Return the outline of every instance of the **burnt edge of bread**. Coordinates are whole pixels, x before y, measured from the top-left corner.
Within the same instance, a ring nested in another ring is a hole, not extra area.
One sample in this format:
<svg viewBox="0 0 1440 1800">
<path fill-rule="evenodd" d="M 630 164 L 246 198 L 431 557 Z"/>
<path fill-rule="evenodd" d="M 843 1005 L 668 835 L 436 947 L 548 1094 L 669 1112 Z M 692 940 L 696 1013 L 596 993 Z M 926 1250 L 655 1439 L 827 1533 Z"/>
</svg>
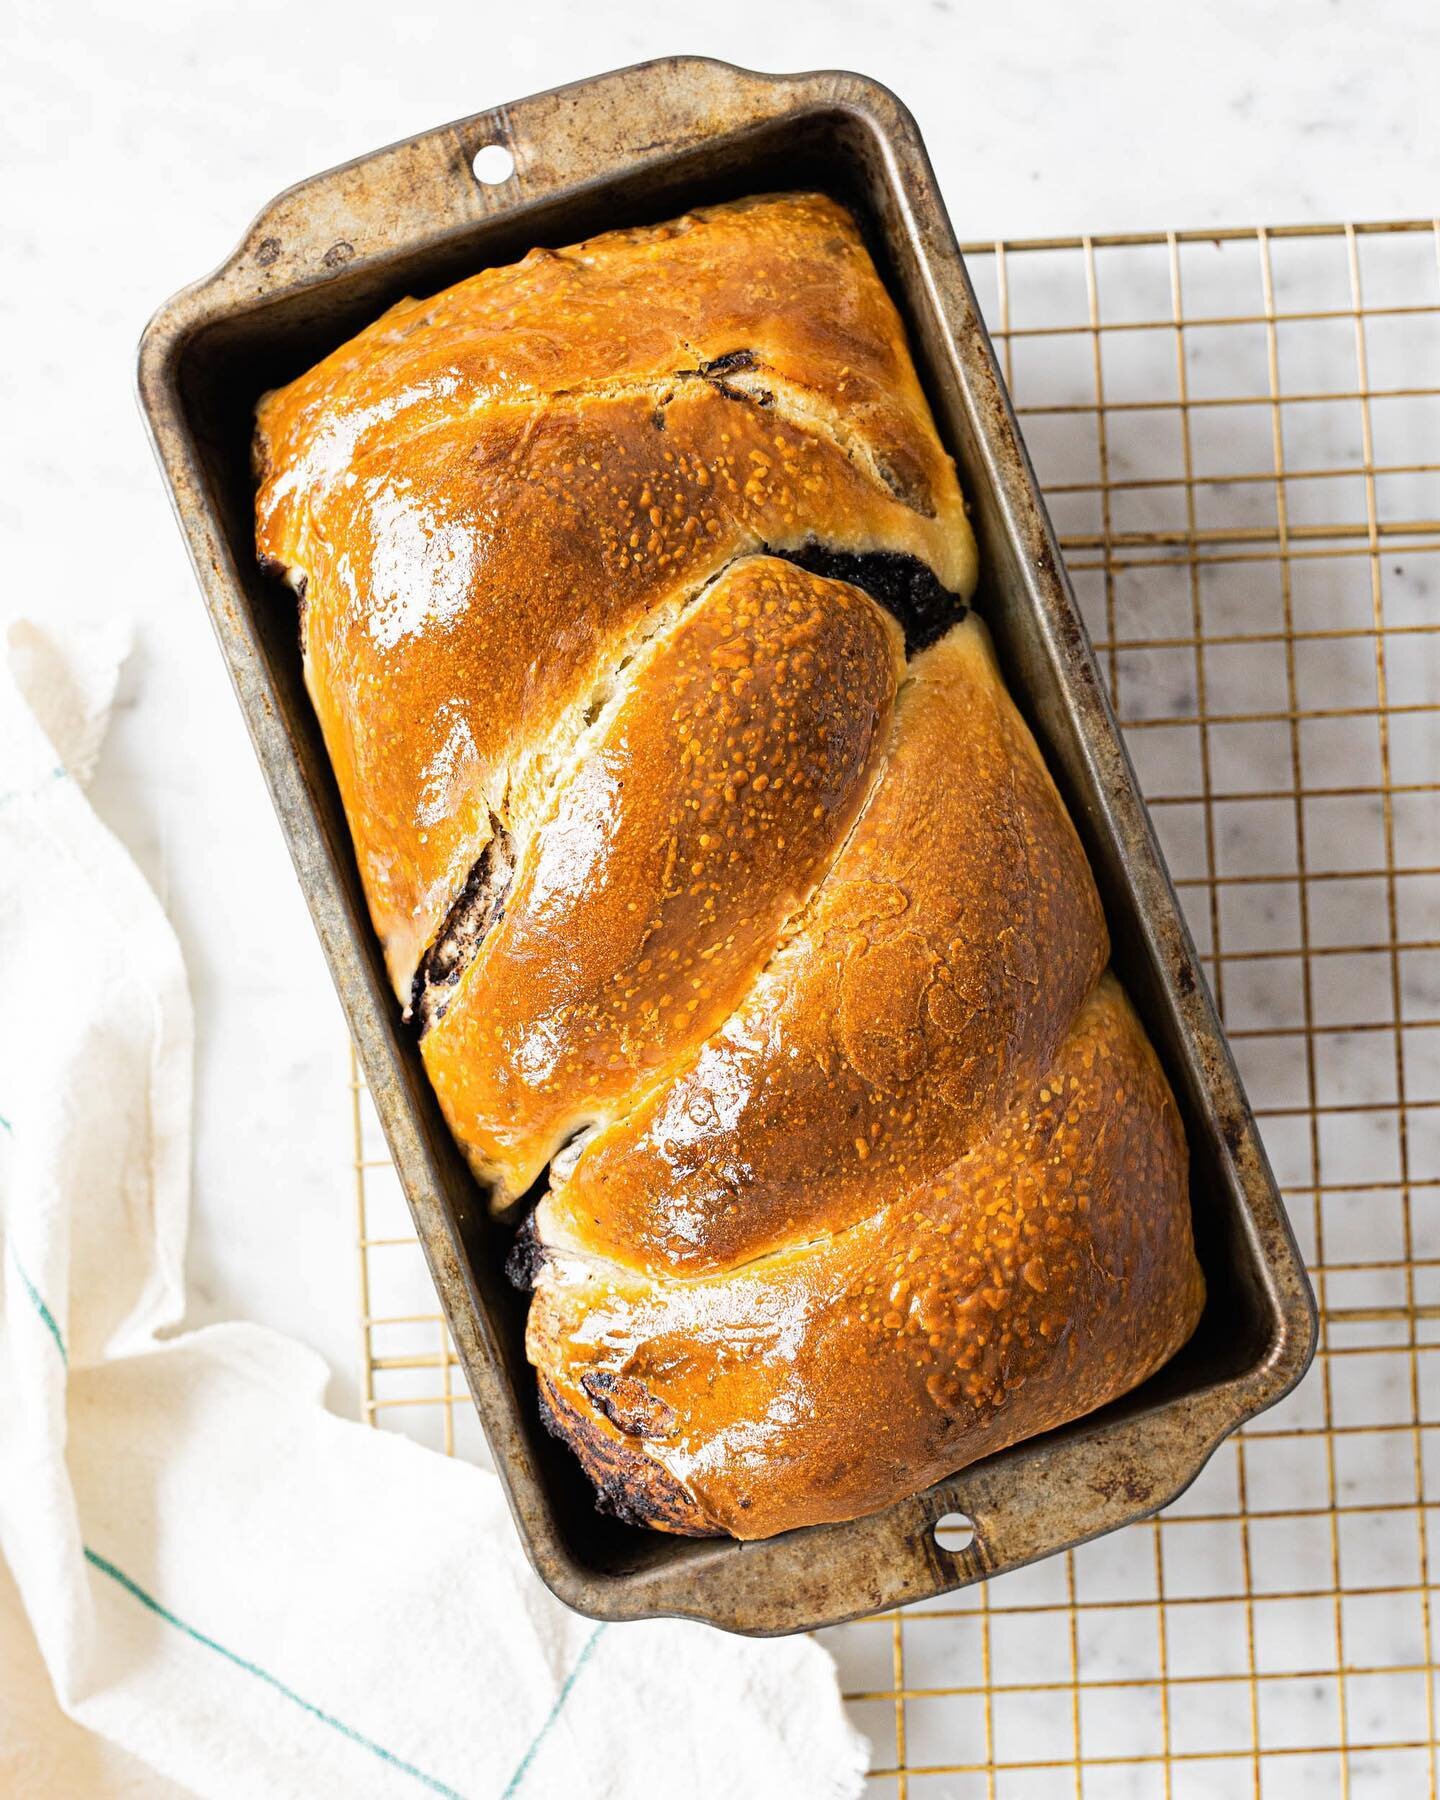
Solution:
<svg viewBox="0 0 1440 1800">
<path fill-rule="evenodd" d="M 540 1418 L 548 1431 L 575 1455 L 596 1492 L 596 1509 L 631 1525 L 694 1537 L 721 1537 L 727 1534 L 708 1523 L 687 1491 L 654 1460 L 609 1435 L 560 1396 L 546 1375 L 537 1370 L 537 1389 Z"/>
<path fill-rule="evenodd" d="M 492 813 L 490 839 L 470 869 L 465 882 L 415 972 L 406 1019 L 417 1019 L 422 1036 L 443 1015 L 447 1002 L 487 933 L 503 917 L 504 903 L 514 876 L 514 855 L 510 833 Z"/>
<path fill-rule="evenodd" d="M 700 364 L 697 368 L 676 370 L 674 380 L 681 381 L 698 378 L 706 382 L 727 399 L 768 409 L 775 405 L 775 393 L 760 384 L 738 385 L 733 377 L 764 372 L 765 365 L 752 348 L 737 348 Z M 935 497 L 924 469 L 915 457 L 897 449 L 890 457 L 881 457 L 872 447 L 869 458 L 874 472 L 898 502 L 925 518 L 936 517 Z M 652 412 L 652 422 L 661 430 L 665 429 L 664 412 L 669 396 Z"/>
</svg>

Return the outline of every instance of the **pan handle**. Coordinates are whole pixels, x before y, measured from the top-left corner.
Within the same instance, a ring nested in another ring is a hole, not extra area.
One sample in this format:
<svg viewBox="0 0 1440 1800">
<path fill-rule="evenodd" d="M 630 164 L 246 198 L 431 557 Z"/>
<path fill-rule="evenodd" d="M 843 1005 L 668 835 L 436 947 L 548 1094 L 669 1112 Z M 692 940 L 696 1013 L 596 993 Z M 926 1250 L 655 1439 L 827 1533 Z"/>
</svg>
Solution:
<svg viewBox="0 0 1440 1800">
<path fill-rule="evenodd" d="M 315 176 L 280 194 L 263 210 L 213 282 L 231 298 L 292 291 L 458 235 L 483 218 L 526 211 L 557 195 L 664 162 L 725 134 L 757 130 L 802 103 L 813 110 L 818 98 L 843 108 L 851 88 L 865 87 L 874 106 L 873 86 L 842 72 L 803 77 L 761 75 L 707 58 L 677 57 L 631 68 L 473 115 Z M 476 168 L 477 154 L 497 147 L 503 152 L 494 171 L 488 157 Z"/>
</svg>

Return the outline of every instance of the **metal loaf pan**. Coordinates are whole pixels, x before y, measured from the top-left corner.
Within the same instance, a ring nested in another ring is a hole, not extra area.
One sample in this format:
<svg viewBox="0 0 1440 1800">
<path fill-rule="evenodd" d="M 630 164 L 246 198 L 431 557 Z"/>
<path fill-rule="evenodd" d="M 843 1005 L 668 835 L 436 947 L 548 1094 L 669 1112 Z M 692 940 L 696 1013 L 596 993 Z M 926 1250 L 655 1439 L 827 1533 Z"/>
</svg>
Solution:
<svg viewBox="0 0 1440 1800">
<path fill-rule="evenodd" d="M 219 271 L 167 302 L 144 334 L 139 391 L 188 547 L 359 1051 L 461 1361 L 528 1554 L 550 1588 L 579 1611 L 609 1619 L 676 1613 L 752 1634 L 787 1632 L 938 1594 L 1065 1548 L 1155 1511 L 1192 1481 L 1224 1436 L 1286 1393 L 1306 1369 L 1315 1341 L 1314 1303 L 1264 1153 L 1109 707 L 918 130 L 901 103 L 877 83 L 845 72 L 767 77 L 703 59 L 673 58 L 619 71 L 447 125 L 306 181 L 272 201 Z M 1209 1285 L 1209 1305 L 1192 1343 L 1136 1393 L 1069 1427 L 1019 1445 L 871 1518 L 749 1545 L 670 1538 L 600 1517 L 577 1464 L 541 1427 L 523 1344 L 525 1301 L 503 1279 L 506 1241 L 452 1143 L 386 984 L 324 747 L 302 684 L 293 605 L 257 568 L 252 546 L 251 413 L 260 392 L 299 373 L 402 295 L 431 293 L 472 271 L 608 228 L 667 218 L 696 202 L 803 185 L 825 188 L 854 208 L 907 322 L 914 352 L 973 510 L 983 568 L 979 598 L 1016 698 L 1037 734 L 1086 844 L 1108 912 L 1117 964 L 1169 1072 L 1190 1137 L 1196 1238 Z M 514 174 L 490 188 L 471 173 L 476 150 L 494 142 L 513 152 Z M 956 1510 L 974 1521 L 974 1542 L 957 1553 L 936 1542 L 933 1522 Z"/>
</svg>

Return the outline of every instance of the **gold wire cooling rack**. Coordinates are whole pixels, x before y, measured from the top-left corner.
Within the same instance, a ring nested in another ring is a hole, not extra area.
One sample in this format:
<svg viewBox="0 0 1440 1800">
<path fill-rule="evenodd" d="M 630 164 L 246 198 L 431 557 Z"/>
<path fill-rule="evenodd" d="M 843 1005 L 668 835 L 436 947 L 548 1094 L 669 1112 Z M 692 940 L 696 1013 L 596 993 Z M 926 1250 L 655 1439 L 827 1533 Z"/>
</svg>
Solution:
<svg viewBox="0 0 1440 1800">
<path fill-rule="evenodd" d="M 904 1800 L 1112 1800 L 1436 1796 L 1436 1678 L 1431 1536 L 1440 1502 L 1440 222 L 977 243 L 966 251 L 1097 651 L 1315 1281 L 1323 1325 L 1315 1368 L 1292 1397 L 1225 1445 L 1193 1488 L 1154 1521 L 942 1600 L 826 1631 L 853 1714 L 875 1747 L 871 1792 Z M 485 1455 L 367 1097 L 355 1082 L 363 1411 L 454 1453 Z"/>
</svg>

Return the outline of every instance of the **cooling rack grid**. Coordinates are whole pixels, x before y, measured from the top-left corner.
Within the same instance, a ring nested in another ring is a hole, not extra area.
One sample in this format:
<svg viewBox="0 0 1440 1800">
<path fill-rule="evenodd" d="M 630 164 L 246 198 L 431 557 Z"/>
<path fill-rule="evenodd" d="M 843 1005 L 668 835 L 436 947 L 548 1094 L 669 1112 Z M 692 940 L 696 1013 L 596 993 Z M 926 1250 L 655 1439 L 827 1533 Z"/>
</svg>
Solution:
<svg viewBox="0 0 1440 1800">
<path fill-rule="evenodd" d="M 1405 222 L 971 244 L 965 250 L 1102 666 L 1314 1279 L 1322 1317 L 1319 1355 L 1299 1390 L 1224 1446 L 1192 1489 L 1155 1520 L 960 1594 L 826 1631 L 853 1715 L 875 1745 L 871 1793 L 901 1800 L 1236 1800 L 1436 1796 L 1436 1595 L 1440 1497 L 1440 222 Z M 364 1415 L 481 1462 L 485 1451 L 368 1098 L 352 1064 Z"/>
</svg>

